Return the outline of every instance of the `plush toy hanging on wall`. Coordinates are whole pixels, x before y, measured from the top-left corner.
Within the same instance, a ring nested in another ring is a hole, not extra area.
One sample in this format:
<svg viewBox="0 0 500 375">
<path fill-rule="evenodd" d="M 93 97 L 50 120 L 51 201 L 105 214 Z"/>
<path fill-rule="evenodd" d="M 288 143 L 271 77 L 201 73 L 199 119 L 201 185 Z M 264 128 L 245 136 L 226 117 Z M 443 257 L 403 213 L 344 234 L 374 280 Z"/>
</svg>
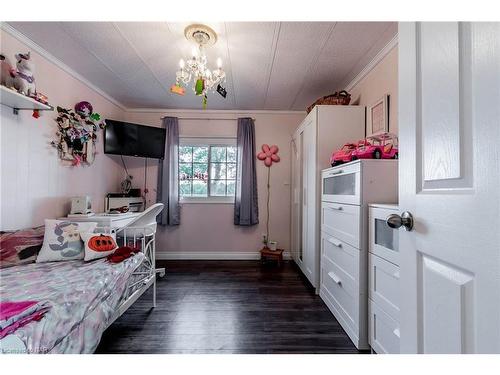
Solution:
<svg viewBox="0 0 500 375">
<path fill-rule="evenodd" d="M 262 144 L 262 151 L 257 156 L 258 159 L 264 162 L 264 165 L 268 168 L 267 179 L 267 202 L 266 206 L 267 210 L 266 223 L 266 237 L 264 240 L 264 245 L 267 247 L 269 240 L 269 226 L 270 204 L 270 172 L 272 164 L 280 161 L 278 154 L 279 149 L 277 145 L 270 146 L 266 144 Z"/>
<path fill-rule="evenodd" d="M 92 164 L 95 158 L 96 151 L 95 146 L 98 130 L 105 127 L 105 122 L 100 120 L 100 115 L 93 112 L 93 107 L 89 102 L 83 101 L 76 104 L 74 110 L 57 107 L 58 116 L 56 122 L 58 126 L 57 141 L 52 141 L 51 145 L 57 149 L 61 160 L 71 162 L 71 166 L 79 166 L 84 163 L 88 165 Z"/>
</svg>

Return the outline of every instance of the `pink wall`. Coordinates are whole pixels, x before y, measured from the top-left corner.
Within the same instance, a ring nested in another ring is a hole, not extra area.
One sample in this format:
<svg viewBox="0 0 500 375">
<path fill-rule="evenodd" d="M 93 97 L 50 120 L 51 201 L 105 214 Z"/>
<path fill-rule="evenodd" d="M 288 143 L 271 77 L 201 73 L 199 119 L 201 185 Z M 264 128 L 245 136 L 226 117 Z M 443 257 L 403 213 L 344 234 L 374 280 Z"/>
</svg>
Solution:
<svg viewBox="0 0 500 375">
<path fill-rule="evenodd" d="M 18 116 L 13 115 L 12 109 L 2 105 L 0 109 L 1 167 L 1 175 L 0 230 L 13 229 L 43 224 L 43 218 L 55 218 L 67 213 L 69 207 L 68 203 L 71 196 L 87 194 L 92 196 L 95 211 L 102 211 L 105 192 L 116 191 L 120 177 L 120 165 L 114 160 L 103 154 L 102 132 L 98 136 L 98 154 L 92 167 L 75 168 L 64 166 L 59 162 L 56 150 L 48 145 L 53 138 L 56 131 L 55 117 L 57 112 L 41 112 L 41 117 L 36 120 L 31 117 L 31 111 L 20 111 Z M 77 102 L 84 100 L 91 102 L 95 110 L 105 117 L 122 118 L 123 110 L 115 105 L 81 82 L 32 50 L 31 55 L 36 67 L 35 76 L 38 90 L 49 96 L 50 103 L 54 106 L 71 107 Z M 13 63 L 15 53 L 26 52 L 30 49 L 5 31 L 0 30 L 1 50 Z"/>
<path fill-rule="evenodd" d="M 260 225 L 246 228 L 233 225 L 233 204 L 183 204 L 181 210 L 181 226 L 160 228 L 157 237 L 157 250 L 158 254 L 169 252 L 256 252 L 262 247 L 261 237 L 265 230 L 266 178 L 266 169 L 260 161 L 257 166 L 260 220 Z M 281 162 L 272 166 L 271 173 L 271 195 L 270 238 L 279 242 L 280 247 L 289 249 L 290 229 L 290 178 L 291 158 L 290 140 L 293 132 L 304 118 L 306 113 L 254 112 L 239 113 L 226 111 L 174 111 L 170 113 L 164 112 L 126 112 L 126 121 L 156 126 L 160 126 L 160 117 L 167 115 L 182 117 L 194 117 L 231 118 L 250 116 L 256 119 L 256 142 L 258 149 L 263 143 L 276 144 L 280 147 Z M 205 120 L 180 120 L 180 136 L 236 136 L 237 121 Z M 134 185 L 143 187 L 144 168 L 142 159 L 127 158 L 127 165 L 134 176 Z M 148 186 L 150 193 L 148 205 L 155 201 L 157 162 L 152 161 L 148 170 Z"/>
<path fill-rule="evenodd" d="M 398 106 L 398 49 L 396 45 L 356 86 L 350 90 L 352 97 L 352 103 L 367 106 L 371 105 L 386 94 L 390 94 L 390 104 L 389 131 L 398 134 L 398 114 L 397 110 Z"/>
</svg>

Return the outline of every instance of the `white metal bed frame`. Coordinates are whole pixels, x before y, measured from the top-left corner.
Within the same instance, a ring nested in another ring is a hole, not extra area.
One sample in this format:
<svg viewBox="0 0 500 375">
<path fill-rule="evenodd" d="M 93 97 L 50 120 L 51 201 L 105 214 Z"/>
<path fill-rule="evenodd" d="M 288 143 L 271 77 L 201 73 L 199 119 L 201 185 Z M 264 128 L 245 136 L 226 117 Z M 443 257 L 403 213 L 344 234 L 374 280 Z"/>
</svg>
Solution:
<svg viewBox="0 0 500 375">
<path fill-rule="evenodd" d="M 153 285 L 153 308 L 156 307 L 156 273 L 162 278 L 165 274 L 165 268 L 155 268 L 155 234 L 156 230 L 147 226 L 145 227 L 135 227 L 115 228 L 107 227 L 98 229 L 108 233 L 116 233 L 118 246 L 129 246 L 138 248 L 144 255 L 144 259 L 136 268 L 129 279 L 123 296 L 120 303 L 106 325 L 106 329 L 117 319 L 131 306 L 136 302 L 138 298 L 148 290 Z"/>
</svg>

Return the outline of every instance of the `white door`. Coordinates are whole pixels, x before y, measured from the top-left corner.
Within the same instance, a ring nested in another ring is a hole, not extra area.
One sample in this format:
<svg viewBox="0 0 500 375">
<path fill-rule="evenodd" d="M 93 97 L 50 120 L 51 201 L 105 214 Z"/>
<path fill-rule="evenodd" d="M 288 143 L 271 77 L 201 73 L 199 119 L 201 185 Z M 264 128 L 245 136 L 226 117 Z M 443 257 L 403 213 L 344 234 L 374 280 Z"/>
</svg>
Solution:
<svg viewBox="0 0 500 375">
<path fill-rule="evenodd" d="M 302 225 L 301 221 L 302 213 L 302 199 L 301 168 L 302 164 L 301 147 L 301 136 L 300 132 L 296 132 L 293 137 L 291 142 L 292 154 L 292 170 L 291 176 L 292 184 L 291 199 L 292 203 L 291 210 L 291 254 L 295 262 L 298 262 L 301 251 L 302 241 L 302 234 L 301 229 Z"/>
<path fill-rule="evenodd" d="M 317 236 L 317 218 L 318 214 L 317 207 L 317 186 L 318 180 L 316 150 L 316 128 L 313 115 L 306 118 L 307 123 L 304 128 L 303 139 L 304 161 L 303 165 L 304 201 L 303 230 L 304 267 L 303 271 L 308 278 L 312 285 L 316 288 L 318 287 L 317 274 L 318 241 Z"/>
<path fill-rule="evenodd" d="M 400 230 L 401 272 L 401 351 L 408 353 L 477 353 L 500 352 L 500 80 L 500 23 L 399 23 L 399 118 L 400 156 L 400 209 L 413 214 L 414 226 L 412 231 Z"/>
<path fill-rule="evenodd" d="M 292 208 L 292 242 L 294 249 L 294 259 L 303 272 L 314 286 L 317 286 L 316 277 L 316 252 L 315 254 L 316 244 L 315 228 L 316 222 L 316 187 L 315 140 L 316 136 L 313 116 L 309 115 L 301 125 L 295 134 L 292 147 L 294 148 L 295 158 L 293 163 L 294 173 L 293 178 L 294 190 L 292 199 L 293 203 Z"/>
</svg>

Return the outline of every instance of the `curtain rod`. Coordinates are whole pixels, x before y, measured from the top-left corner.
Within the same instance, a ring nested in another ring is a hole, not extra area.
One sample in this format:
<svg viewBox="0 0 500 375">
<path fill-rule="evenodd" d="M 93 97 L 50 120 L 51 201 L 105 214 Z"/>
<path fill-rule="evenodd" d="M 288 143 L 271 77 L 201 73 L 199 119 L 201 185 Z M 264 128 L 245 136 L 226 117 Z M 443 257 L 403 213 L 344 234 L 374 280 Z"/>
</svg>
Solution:
<svg viewBox="0 0 500 375">
<path fill-rule="evenodd" d="M 217 118 L 199 117 L 177 117 L 180 120 L 222 120 L 235 121 L 239 119 L 237 118 Z M 175 117 L 177 116 L 164 116 L 159 119 L 163 119 L 162 120 L 167 117 Z M 255 117 L 251 119 L 254 121 L 256 121 Z"/>
</svg>

